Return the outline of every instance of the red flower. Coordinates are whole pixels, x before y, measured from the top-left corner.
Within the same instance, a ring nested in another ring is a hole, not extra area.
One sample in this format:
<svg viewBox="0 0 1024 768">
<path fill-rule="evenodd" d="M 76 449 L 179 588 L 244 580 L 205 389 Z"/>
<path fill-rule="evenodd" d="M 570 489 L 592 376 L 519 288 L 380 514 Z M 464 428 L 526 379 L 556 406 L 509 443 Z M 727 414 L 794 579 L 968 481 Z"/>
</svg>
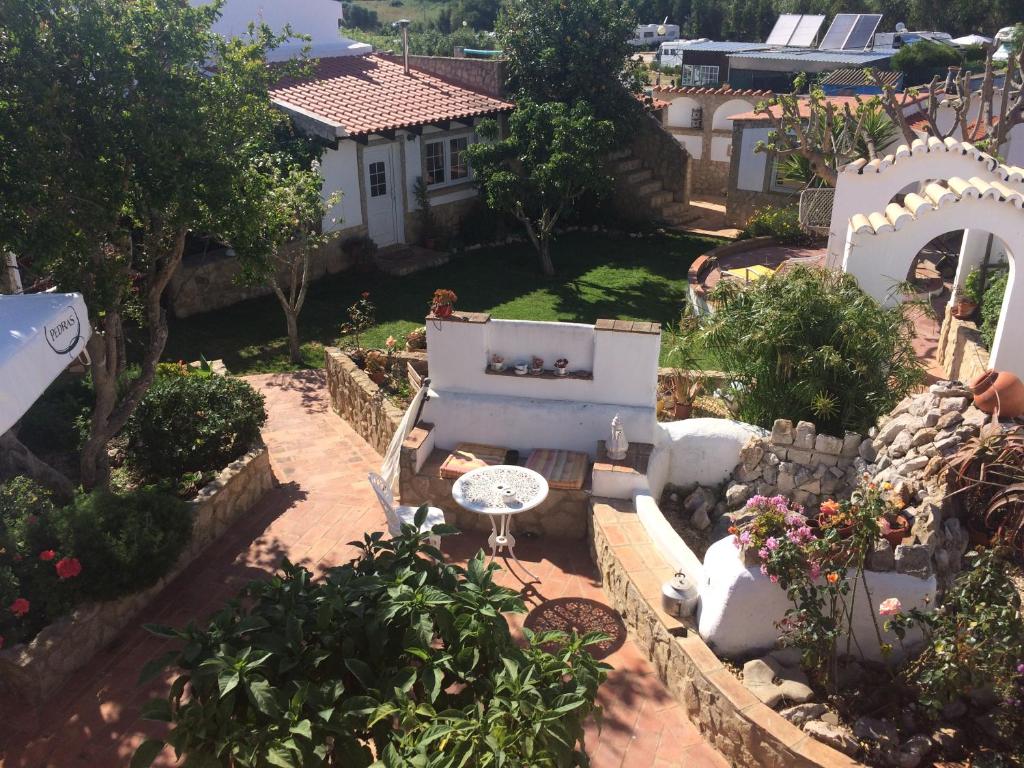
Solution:
<svg viewBox="0 0 1024 768">
<path fill-rule="evenodd" d="M 30 609 L 30 604 L 27 599 L 19 597 L 13 601 L 13 602 L 9 607 L 10 612 L 14 614 L 17 617 L 22 617 L 28 613 Z"/>
<path fill-rule="evenodd" d="M 56 555 L 55 551 L 51 549 L 40 552 L 39 556 L 40 560 L 48 562 L 53 560 Z"/>
<path fill-rule="evenodd" d="M 78 559 L 66 557 L 56 563 L 56 570 L 61 580 L 77 577 L 81 573 L 82 567 Z"/>
<path fill-rule="evenodd" d="M 364 291 L 361 295 L 362 298 L 365 299 L 369 298 L 370 294 L 368 291 Z"/>
<path fill-rule="evenodd" d="M 0 649 L 2 649 L 4 644 L 4 638 L 1 634 L 0 636 Z"/>
</svg>

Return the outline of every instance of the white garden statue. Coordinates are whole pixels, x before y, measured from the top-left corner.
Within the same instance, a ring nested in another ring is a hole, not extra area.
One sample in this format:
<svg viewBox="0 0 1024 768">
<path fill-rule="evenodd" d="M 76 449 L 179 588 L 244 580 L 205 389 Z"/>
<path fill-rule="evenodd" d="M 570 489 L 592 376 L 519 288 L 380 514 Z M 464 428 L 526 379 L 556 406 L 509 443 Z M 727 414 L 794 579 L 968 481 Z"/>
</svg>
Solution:
<svg viewBox="0 0 1024 768">
<path fill-rule="evenodd" d="M 629 447 L 629 443 L 627 439 L 618 413 L 611 420 L 611 430 L 609 439 L 606 445 L 606 450 L 608 458 L 615 461 L 625 459 Z"/>
</svg>

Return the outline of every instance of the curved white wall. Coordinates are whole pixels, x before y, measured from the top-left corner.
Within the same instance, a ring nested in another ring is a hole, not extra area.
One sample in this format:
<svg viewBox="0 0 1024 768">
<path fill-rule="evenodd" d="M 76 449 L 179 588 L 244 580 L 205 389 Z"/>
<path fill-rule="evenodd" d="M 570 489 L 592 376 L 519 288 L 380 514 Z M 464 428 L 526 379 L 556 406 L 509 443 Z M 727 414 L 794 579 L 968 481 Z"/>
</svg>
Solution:
<svg viewBox="0 0 1024 768">
<path fill-rule="evenodd" d="M 746 100 L 740 99 L 730 99 L 718 107 L 714 112 L 712 122 L 712 130 L 732 130 L 732 125 L 731 118 L 736 115 L 753 112 L 755 108 L 754 104 Z"/>
<path fill-rule="evenodd" d="M 687 97 L 679 97 L 671 100 L 667 111 L 667 125 L 690 129 L 691 126 L 692 110 L 700 108 L 700 105 L 695 99 Z"/>
</svg>

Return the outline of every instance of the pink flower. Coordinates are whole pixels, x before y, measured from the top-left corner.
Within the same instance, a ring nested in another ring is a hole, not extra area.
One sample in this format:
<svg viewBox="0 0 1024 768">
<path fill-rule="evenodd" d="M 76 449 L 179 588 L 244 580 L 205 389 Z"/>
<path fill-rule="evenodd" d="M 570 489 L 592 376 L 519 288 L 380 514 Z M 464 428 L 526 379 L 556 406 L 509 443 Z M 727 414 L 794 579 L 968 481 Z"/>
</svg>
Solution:
<svg viewBox="0 0 1024 768">
<path fill-rule="evenodd" d="M 816 562 L 812 561 L 809 566 L 809 575 L 812 580 L 817 579 L 820 575 L 820 565 Z"/>
<path fill-rule="evenodd" d="M 394 347 L 397 342 L 394 336 L 389 336 L 385 342 L 385 346 L 390 349 Z"/>
<path fill-rule="evenodd" d="M 51 549 L 52 550 L 45 550 L 40 552 L 39 556 L 40 560 L 48 562 L 53 560 L 56 555 L 55 551 Z"/>
<path fill-rule="evenodd" d="M 769 576 L 770 581 L 773 583 L 777 583 L 779 579 L 780 578 L 776 575 L 773 574 Z"/>
<path fill-rule="evenodd" d="M 20 618 L 26 615 L 30 609 L 30 604 L 27 599 L 20 597 L 15 599 L 9 607 L 11 613 Z"/>
<path fill-rule="evenodd" d="M 767 576 L 768 575 L 767 566 L 766 564 L 762 564 L 760 567 L 760 571 L 763 575 Z"/>
<path fill-rule="evenodd" d="M 759 559 L 766 560 L 769 558 L 770 554 L 767 548 L 763 547 L 758 550 Z"/>
<path fill-rule="evenodd" d="M 750 532 L 745 530 L 740 533 L 739 540 L 741 544 L 745 546 L 750 543 L 751 536 Z"/>
<path fill-rule="evenodd" d="M 779 541 L 774 537 L 769 537 L 765 543 L 765 548 L 769 551 L 775 551 L 779 545 Z"/>
<path fill-rule="evenodd" d="M 56 563 L 56 570 L 61 580 L 77 577 L 81 573 L 82 569 L 80 562 L 77 558 L 73 558 L 65 557 Z"/>
<path fill-rule="evenodd" d="M 889 616 L 899 614 L 902 610 L 900 599 L 892 597 L 881 602 L 879 606 L 879 615 L 884 616 Z"/>
</svg>

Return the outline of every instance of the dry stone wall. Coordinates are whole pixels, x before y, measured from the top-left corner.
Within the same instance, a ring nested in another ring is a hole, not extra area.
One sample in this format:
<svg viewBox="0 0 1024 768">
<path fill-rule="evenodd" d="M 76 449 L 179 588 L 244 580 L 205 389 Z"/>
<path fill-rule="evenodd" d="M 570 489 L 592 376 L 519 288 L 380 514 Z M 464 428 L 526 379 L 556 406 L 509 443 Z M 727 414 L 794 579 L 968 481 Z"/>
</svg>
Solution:
<svg viewBox="0 0 1024 768">
<path fill-rule="evenodd" d="M 153 586 L 143 591 L 112 601 L 81 605 L 72 614 L 46 627 L 30 642 L 0 651 L 0 695 L 32 705 L 41 703 L 58 690 L 72 673 L 89 663 L 96 654 L 130 624 L 149 603 L 214 541 L 253 506 L 274 483 L 267 449 L 261 444 L 225 468 L 190 502 L 195 518 L 191 540 L 173 568 Z"/>
<path fill-rule="evenodd" d="M 403 412 L 386 398 L 383 392 L 352 359 L 338 348 L 328 347 L 325 351 L 325 363 L 328 387 L 332 407 L 344 419 L 381 455 L 385 453 L 391 440 L 401 421 Z"/>
</svg>

